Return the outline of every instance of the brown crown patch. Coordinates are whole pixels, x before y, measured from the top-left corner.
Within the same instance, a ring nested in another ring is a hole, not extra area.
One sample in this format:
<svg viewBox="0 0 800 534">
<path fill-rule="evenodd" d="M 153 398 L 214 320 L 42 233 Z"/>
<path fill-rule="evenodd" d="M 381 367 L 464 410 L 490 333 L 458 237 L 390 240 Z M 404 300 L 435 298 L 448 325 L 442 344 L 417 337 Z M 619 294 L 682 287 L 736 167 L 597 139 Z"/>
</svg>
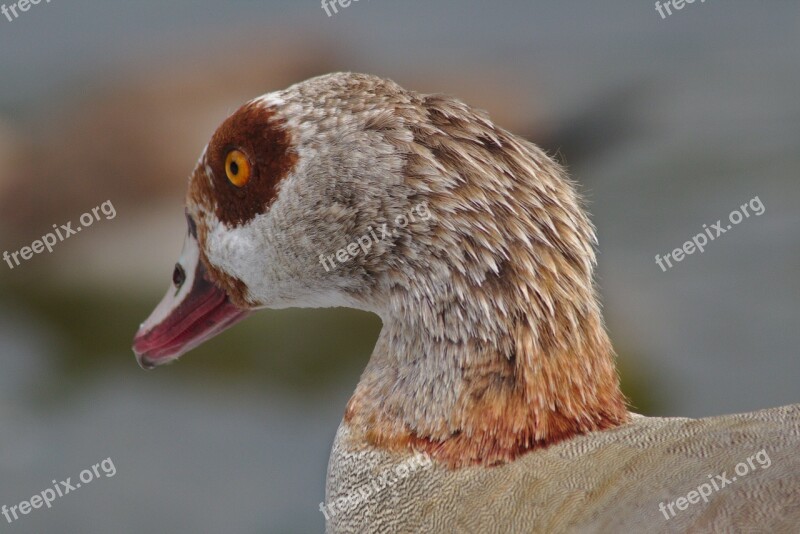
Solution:
<svg viewBox="0 0 800 534">
<path fill-rule="evenodd" d="M 212 172 L 212 176 L 195 176 L 189 194 L 200 202 L 205 201 L 212 206 L 218 219 L 230 227 L 242 226 L 252 220 L 256 215 L 266 212 L 276 197 L 281 181 L 293 171 L 298 159 L 284 122 L 276 117 L 273 111 L 253 102 L 245 105 L 224 121 L 212 137 L 207 150 L 205 162 Z M 225 162 L 227 154 L 234 149 L 241 151 L 249 159 L 252 174 L 247 184 L 239 188 L 228 181 L 226 173 Z M 204 174 L 206 170 L 200 166 L 199 171 Z"/>
</svg>

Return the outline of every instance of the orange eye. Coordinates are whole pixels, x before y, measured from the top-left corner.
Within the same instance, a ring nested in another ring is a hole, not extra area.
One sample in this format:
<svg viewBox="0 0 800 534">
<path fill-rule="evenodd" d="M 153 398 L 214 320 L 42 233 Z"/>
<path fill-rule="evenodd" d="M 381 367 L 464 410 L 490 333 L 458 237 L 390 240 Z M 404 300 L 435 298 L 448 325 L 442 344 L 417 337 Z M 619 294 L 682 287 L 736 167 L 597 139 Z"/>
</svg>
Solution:
<svg viewBox="0 0 800 534">
<path fill-rule="evenodd" d="M 250 164 L 245 154 L 238 150 L 233 149 L 229 152 L 226 158 L 225 167 L 227 177 L 232 184 L 238 187 L 242 187 L 247 184 L 251 176 L 251 169 Z"/>
</svg>

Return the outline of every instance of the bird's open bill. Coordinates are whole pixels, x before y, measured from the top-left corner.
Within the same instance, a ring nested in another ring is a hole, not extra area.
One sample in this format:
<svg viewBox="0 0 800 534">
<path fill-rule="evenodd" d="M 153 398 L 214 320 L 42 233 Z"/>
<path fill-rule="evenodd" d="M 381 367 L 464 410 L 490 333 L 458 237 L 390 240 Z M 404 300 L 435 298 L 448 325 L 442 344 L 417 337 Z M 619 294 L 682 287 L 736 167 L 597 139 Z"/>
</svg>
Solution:
<svg viewBox="0 0 800 534">
<path fill-rule="evenodd" d="M 149 317 L 141 326 L 134 339 L 133 349 L 141 366 L 150 369 L 172 361 L 245 318 L 250 311 L 235 306 L 224 291 L 211 281 L 200 258 L 198 242 L 191 231 L 185 241 L 181 257 L 175 268 L 173 282 L 162 300 Z"/>
</svg>

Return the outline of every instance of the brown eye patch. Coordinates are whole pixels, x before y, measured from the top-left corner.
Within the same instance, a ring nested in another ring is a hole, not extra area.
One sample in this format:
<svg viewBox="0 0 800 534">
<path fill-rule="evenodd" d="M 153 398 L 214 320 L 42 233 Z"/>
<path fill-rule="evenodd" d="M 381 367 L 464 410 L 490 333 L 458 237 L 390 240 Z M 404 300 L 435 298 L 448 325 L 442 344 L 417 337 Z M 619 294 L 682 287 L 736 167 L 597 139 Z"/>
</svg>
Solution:
<svg viewBox="0 0 800 534">
<path fill-rule="evenodd" d="M 198 199 L 210 199 L 218 219 L 230 227 L 245 225 L 258 214 L 265 213 L 274 200 L 281 181 L 292 172 L 297 162 L 297 155 L 292 148 L 292 143 L 283 121 L 275 117 L 274 111 L 251 102 L 241 108 L 223 122 L 213 136 L 206 153 L 207 163 L 214 174 L 206 179 L 197 176 L 193 181 L 191 194 Z M 242 179 L 246 164 L 247 178 Z"/>
</svg>

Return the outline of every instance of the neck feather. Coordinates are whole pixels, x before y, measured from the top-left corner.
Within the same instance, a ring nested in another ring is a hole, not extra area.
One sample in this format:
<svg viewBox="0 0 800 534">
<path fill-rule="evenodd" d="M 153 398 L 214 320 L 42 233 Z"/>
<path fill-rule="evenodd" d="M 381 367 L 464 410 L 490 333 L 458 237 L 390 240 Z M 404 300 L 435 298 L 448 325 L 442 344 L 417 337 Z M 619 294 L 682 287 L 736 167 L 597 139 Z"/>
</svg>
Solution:
<svg viewBox="0 0 800 534">
<path fill-rule="evenodd" d="M 374 446 L 391 450 L 423 450 L 452 467 L 478 464 L 493 465 L 511 460 L 524 453 L 583 433 L 615 427 L 627 420 L 627 411 L 615 368 L 613 351 L 593 301 L 557 300 L 548 316 L 542 317 L 536 294 L 528 291 L 530 301 L 503 302 L 510 314 L 498 315 L 497 306 L 490 304 L 512 275 L 503 273 L 477 292 L 474 287 L 470 297 L 473 307 L 461 307 L 450 302 L 437 302 L 421 308 L 419 302 L 403 304 L 386 320 L 374 352 L 347 409 L 346 420 L 361 439 Z"/>
<path fill-rule="evenodd" d="M 616 427 L 629 419 L 625 400 L 620 390 L 613 349 L 605 330 L 593 280 L 595 235 L 573 188 L 559 166 L 536 147 L 494 127 L 478 114 L 471 118 L 473 141 L 453 142 L 447 128 L 464 128 L 454 122 L 457 102 L 430 97 L 424 101 L 427 123 L 419 121 L 413 152 L 408 155 L 410 184 L 416 190 L 432 189 L 427 199 L 434 221 L 427 232 L 418 232 L 399 249 L 403 261 L 396 261 L 380 296 L 384 328 L 344 417 L 355 439 L 386 450 L 423 450 L 448 466 L 493 465 L 512 460 L 522 454 L 583 433 Z M 431 184 L 432 167 L 442 178 Z"/>
</svg>

